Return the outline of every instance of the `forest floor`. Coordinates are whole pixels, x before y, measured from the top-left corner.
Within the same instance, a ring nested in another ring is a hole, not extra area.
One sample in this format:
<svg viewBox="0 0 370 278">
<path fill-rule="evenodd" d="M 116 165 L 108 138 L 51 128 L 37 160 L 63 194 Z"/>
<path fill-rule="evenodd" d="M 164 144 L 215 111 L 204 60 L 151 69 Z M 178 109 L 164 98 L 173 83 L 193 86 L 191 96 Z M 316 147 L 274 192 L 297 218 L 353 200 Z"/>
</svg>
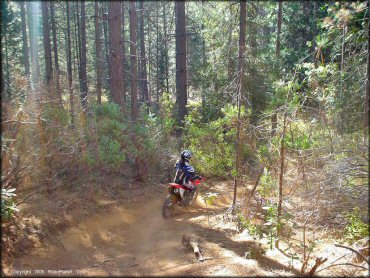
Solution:
<svg viewBox="0 0 370 278">
<path fill-rule="evenodd" d="M 233 182 L 205 182 L 194 208 L 184 209 L 177 206 L 175 214 L 171 219 L 162 219 L 161 206 L 168 192 L 163 185 L 142 187 L 117 186 L 117 180 L 103 180 L 73 190 L 60 189 L 50 194 L 39 195 L 36 200 L 20 205 L 21 211 L 23 238 L 18 243 L 10 265 L 3 265 L 4 273 L 10 275 L 48 275 L 131 276 L 155 275 L 165 276 L 300 276 L 299 268 L 290 265 L 291 258 L 276 249 L 270 250 L 245 233 L 237 233 L 235 222 L 223 221 L 226 209 L 231 206 Z M 205 261 L 198 262 L 193 252 L 185 248 L 181 243 L 183 234 L 192 235 L 198 238 Z M 202 197 L 207 192 L 216 192 L 218 196 L 211 205 L 206 205 Z"/>
</svg>

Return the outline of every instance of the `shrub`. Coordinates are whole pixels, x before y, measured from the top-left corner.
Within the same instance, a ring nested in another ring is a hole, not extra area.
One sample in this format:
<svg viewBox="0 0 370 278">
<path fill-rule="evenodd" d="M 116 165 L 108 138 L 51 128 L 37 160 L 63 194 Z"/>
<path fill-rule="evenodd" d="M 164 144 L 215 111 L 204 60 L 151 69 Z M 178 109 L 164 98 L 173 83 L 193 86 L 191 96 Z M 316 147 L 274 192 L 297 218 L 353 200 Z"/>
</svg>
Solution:
<svg viewBox="0 0 370 278">
<path fill-rule="evenodd" d="M 220 110 L 224 116 L 207 124 L 202 123 L 202 117 L 199 111 L 200 106 L 198 104 L 193 107 L 189 107 L 189 114 L 186 118 L 186 134 L 184 140 L 186 147 L 192 151 L 194 156 L 193 164 L 197 172 L 198 172 L 207 176 L 224 176 L 228 173 L 231 172 L 234 167 L 235 151 L 236 129 L 235 125 L 237 117 L 237 107 L 229 105 Z M 243 153 L 247 153 L 248 150 L 243 149 Z"/>
<path fill-rule="evenodd" d="M 357 240 L 363 238 L 369 237 L 369 229 L 368 224 L 364 223 L 361 218 L 360 215 L 360 210 L 357 208 L 355 208 L 352 213 L 348 213 L 347 216 L 348 223 L 346 227 L 345 228 L 345 236 L 347 240 L 352 241 Z"/>
<path fill-rule="evenodd" d="M 87 119 L 87 133 L 86 140 L 88 144 L 87 152 L 84 157 L 86 162 L 91 166 L 98 166 L 106 168 L 104 169 L 117 170 L 122 166 L 126 159 L 125 148 L 129 141 L 127 134 L 128 132 L 128 128 L 124 123 L 126 122 L 119 106 L 115 103 L 106 102 L 93 108 L 93 116 Z"/>
<path fill-rule="evenodd" d="M 13 198 L 17 195 L 13 192 L 17 189 L 13 188 L 8 189 L 2 188 L 1 195 L 1 206 L 2 218 L 5 223 L 7 221 L 15 214 L 13 213 L 20 210 L 17 208 Z"/>
</svg>

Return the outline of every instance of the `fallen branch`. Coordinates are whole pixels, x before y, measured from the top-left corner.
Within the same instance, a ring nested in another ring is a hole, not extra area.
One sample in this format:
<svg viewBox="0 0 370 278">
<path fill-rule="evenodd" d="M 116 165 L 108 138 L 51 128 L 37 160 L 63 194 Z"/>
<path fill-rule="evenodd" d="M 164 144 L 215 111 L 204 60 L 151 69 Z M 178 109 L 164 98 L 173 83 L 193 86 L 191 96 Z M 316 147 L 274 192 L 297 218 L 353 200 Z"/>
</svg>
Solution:
<svg viewBox="0 0 370 278">
<path fill-rule="evenodd" d="M 355 253 L 366 262 L 369 264 L 370 264 L 369 260 L 358 251 L 350 247 L 338 244 L 334 244 L 334 246 L 344 248 L 350 250 Z"/>
<path fill-rule="evenodd" d="M 16 203 L 16 206 L 21 205 L 19 204 L 25 203 L 27 199 L 31 197 L 32 195 L 36 193 L 36 191 L 33 192 L 28 195 L 21 201 Z"/>
<path fill-rule="evenodd" d="M 195 255 L 199 262 L 200 261 L 204 261 L 203 255 L 201 250 L 200 249 L 198 241 L 193 237 L 185 235 L 183 235 L 182 242 L 182 243 L 186 248 L 191 249 L 192 249 L 195 254 Z"/>
<path fill-rule="evenodd" d="M 5 120 L 7 121 L 3 121 L 2 124 L 15 123 L 22 124 L 26 124 L 35 125 L 38 123 L 34 122 L 27 122 L 15 120 Z"/>
<path fill-rule="evenodd" d="M 333 264 L 321 269 L 316 272 L 318 272 L 322 271 L 331 267 L 343 265 L 347 265 L 355 267 L 362 268 L 362 269 L 367 270 L 368 268 L 358 265 L 350 263 L 340 263 L 336 264 Z"/>
</svg>

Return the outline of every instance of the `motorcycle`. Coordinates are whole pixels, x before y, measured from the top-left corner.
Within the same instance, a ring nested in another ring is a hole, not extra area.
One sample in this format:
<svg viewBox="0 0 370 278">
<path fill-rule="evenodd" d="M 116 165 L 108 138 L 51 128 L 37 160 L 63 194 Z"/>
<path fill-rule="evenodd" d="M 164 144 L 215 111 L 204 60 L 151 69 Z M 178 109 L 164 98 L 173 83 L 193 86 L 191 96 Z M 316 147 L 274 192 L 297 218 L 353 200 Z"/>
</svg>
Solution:
<svg viewBox="0 0 370 278">
<path fill-rule="evenodd" d="M 178 205 L 182 207 L 187 207 L 192 206 L 195 202 L 197 198 L 199 191 L 199 187 L 198 187 L 201 183 L 200 181 L 204 180 L 204 177 L 197 176 L 192 179 L 188 181 L 195 186 L 195 190 L 196 191 L 192 192 L 183 185 L 176 183 L 170 183 L 167 185 L 169 193 L 164 202 L 162 208 L 162 214 L 163 218 L 170 218 L 173 214 L 175 209 L 175 205 Z"/>
</svg>

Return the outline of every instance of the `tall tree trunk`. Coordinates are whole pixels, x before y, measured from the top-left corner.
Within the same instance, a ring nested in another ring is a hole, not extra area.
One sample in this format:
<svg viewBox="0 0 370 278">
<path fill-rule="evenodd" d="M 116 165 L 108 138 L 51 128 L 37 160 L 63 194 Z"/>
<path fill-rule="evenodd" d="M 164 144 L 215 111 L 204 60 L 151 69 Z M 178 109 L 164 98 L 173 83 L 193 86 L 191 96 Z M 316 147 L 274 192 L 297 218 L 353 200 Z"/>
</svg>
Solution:
<svg viewBox="0 0 370 278">
<path fill-rule="evenodd" d="M 276 47 L 275 54 L 277 59 L 280 59 L 280 55 L 281 45 L 280 39 L 282 23 L 282 0 L 278 0 L 278 8 L 277 25 L 277 30 Z"/>
<path fill-rule="evenodd" d="M 187 101 L 187 81 L 186 58 L 186 38 L 185 15 L 185 1 L 176 1 L 175 4 L 176 28 L 175 27 L 176 41 L 176 89 L 177 93 L 178 115 L 178 123 L 179 127 L 184 127 L 184 120 L 187 113 L 187 107 L 186 109 Z M 179 134 L 181 134 L 181 130 L 179 130 Z"/>
<path fill-rule="evenodd" d="M 280 53 L 281 47 L 280 40 L 282 21 L 282 0 L 279 0 L 278 5 L 277 27 L 277 33 L 276 44 L 275 55 L 277 60 L 280 60 Z M 271 137 L 274 137 L 276 132 L 277 126 L 277 114 L 274 110 L 271 120 L 272 127 L 271 125 Z"/>
<path fill-rule="evenodd" d="M 59 98 L 60 103 L 62 103 L 62 98 L 59 81 L 59 70 L 58 51 L 57 31 L 57 29 L 55 23 L 55 10 L 54 3 L 52 0 L 50 3 L 51 28 L 51 29 L 53 33 L 53 41 L 54 61 L 55 71 L 54 73 L 56 90 Z"/>
<path fill-rule="evenodd" d="M 110 65 L 109 52 L 110 54 L 109 47 L 109 41 L 108 24 L 108 20 L 104 20 L 103 23 L 104 42 L 105 57 L 106 63 L 106 75 L 104 79 L 105 80 L 105 84 L 104 82 L 106 88 L 110 93 L 110 99 L 111 97 L 111 92 L 110 75 L 111 77 L 110 70 L 111 66 Z M 108 7 L 108 2 L 105 2 L 106 7 Z"/>
<path fill-rule="evenodd" d="M 54 2 L 52 0 L 50 3 L 51 21 L 53 40 L 54 61 L 55 69 L 54 75 L 55 79 L 56 91 L 61 105 L 62 99 L 60 87 L 59 78 L 59 66 L 58 55 L 57 36 L 57 32 L 55 21 L 55 13 Z"/>
<path fill-rule="evenodd" d="M 283 129 L 282 136 L 280 146 L 280 165 L 279 186 L 278 204 L 277 213 L 277 233 L 278 237 L 280 235 L 281 227 L 282 206 L 283 193 L 283 189 L 284 169 L 285 151 L 284 138 L 285 140 L 286 126 L 287 113 L 286 111 L 284 112 Z M 275 243 L 275 247 L 278 248 L 279 246 L 279 241 L 278 239 Z"/>
<path fill-rule="evenodd" d="M 157 2 L 156 9 L 156 87 L 157 103 L 159 103 L 159 99 L 161 90 L 160 85 L 160 81 L 159 64 L 160 64 L 159 59 L 159 5 L 158 3 L 160 2 Z"/>
<path fill-rule="evenodd" d="M 136 27 L 137 24 L 136 7 L 135 1 L 130 0 L 130 55 L 131 77 L 131 117 L 133 122 L 135 122 L 139 113 L 138 114 L 137 95 L 137 60 Z"/>
<path fill-rule="evenodd" d="M 166 11 L 166 2 L 164 2 L 163 5 L 163 25 L 164 43 L 164 48 L 165 48 L 164 52 L 165 64 L 166 82 L 166 92 L 169 93 L 169 73 L 168 56 L 167 37 L 167 30 Z"/>
<path fill-rule="evenodd" d="M 340 71 L 340 89 L 339 91 L 340 97 L 341 100 L 343 96 L 343 87 L 344 69 L 344 65 L 345 47 L 345 41 L 346 35 L 347 25 L 344 21 L 343 23 L 342 32 L 342 37 L 341 54 Z"/>
<path fill-rule="evenodd" d="M 241 0 L 240 3 L 240 24 L 239 45 L 239 71 L 240 77 L 239 75 L 240 89 L 240 99 L 241 105 L 245 105 L 248 103 L 244 81 L 245 61 L 244 57 L 245 57 L 246 32 L 246 2 L 245 0 Z"/>
<path fill-rule="evenodd" d="M 47 1 L 43 1 L 42 3 L 41 1 L 42 9 L 43 31 L 43 37 L 45 65 L 45 72 L 46 82 L 50 90 L 51 88 L 52 90 L 53 74 L 52 59 L 51 48 L 49 23 L 48 8 L 49 2 Z"/>
<path fill-rule="evenodd" d="M 122 18 L 122 39 L 123 37 L 122 44 L 122 62 L 123 80 L 124 84 L 123 85 L 124 89 L 123 94 L 123 102 L 126 103 L 126 84 L 125 80 L 126 72 L 126 52 L 125 33 L 125 1 L 123 1 L 121 2 Z"/>
<path fill-rule="evenodd" d="M 8 46 L 8 35 L 6 31 L 5 33 L 5 48 L 6 72 L 6 84 L 7 86 L 5 88 L 7 93 L 8 99 L 9 101 L 11 98 L 11 93 L 10 82 L 11 84 L 10 77 L 9 63 Z"/>
<path fill-rule="evenodd" d="M 141 12 L 140 21 L 140 39 L 141 45 L 140 43 L 141 51 L 140 49 L 141 55 L 141 70 L 142 82 L 142 86 L 144 101 L 149 105 L 150 105 L 149 101 L 148 88 L 147 76 L 146 61 L 145 43 L 144 28 L 144 2 L 140 0 L 140 8 Z"/>
<path fill-rule="evenodd" d="M 365 88 L 365 106 L 364 131 L 364 142 L 367 138 L 368 140 L 369 132 L 369 109 L 370 81 L 370 20 L 368 17 L 368 31 L 367 52 L 367 70 Z M 370 0 L 368 0 L 367 7 L 368 13 L 369 15 L 370 7 Z"/>
<path fill-rule="evenodd" d="M 229 25 L 228 36 L 228 46 L 229 44 L 228 53 L 228 64 L 227 68 L 228 72 L 228 82 L 230 82 L 234 79 L 233 78 L 234 60 L 232 56 L 232 30 L 233 24 L 231 24 Z M 232 13 L 232 7 L 230 3 L 228 9 L 228 10 L 230 18 L 233 18 Z"/>
<path fill-rule="evenodd" d="M 235 212 L 235 209 L 237 193 L 238 182 L 239 174 L 241 150 L 240 151 L 241 140 L 240 136 L 241 130 L 241 106 L 248 103 L 247 99 L 242 99 L 245 95 L 244 80 L 244 71 L 245 63 L 244 65 L 245 47 L 246 20 L 246 0 L 240 0 L 240 22 L 239 45 L 239 64 L 238 93 L 237 97 L 238 101 L 237 105 L 238 105 L 237 135 L 235 147 L 235 166 L 234 189 L 233 202 L 232 206 L 233 208 L 233 212 Z"/>
<path fill-rule="evenodd" d="M 37 3 L 35 2 L 27 2 L 27 10 L 28 26 L 30 37 L 30 45 L 31 67 L 31 75 L 32 75 L 31 79 L 33 84 L 37 84 L 39 82 L 40 74 L 39 60 L 38 31 L 38 10 Z"/>
<path fill-rule="evenodd" d="M 81 4 L 81 81 L 80 79 L 81 85 L 81 99 L 82 107 L 83 111 L 86 111 L 87 107 L 87 98 L 88 92 L 87 75 L 86 68 L 87 64 L 86 49 L 86 32 L 85 27 L 86 29 L 85 18 L 85 1 L 82 1 Z"/>
<path fill-rule="evenodd" d="M 26 27 L 26 20 L 25 3 L 23 2 L 19 2 L 21 14 L 22 37 L 23 47 L 23 62 L 25 70 L 25 74 L 27 78 L 30 78 L 30 72 L 29 55 L 29 51 L 27 34 Z"/>
<path fill-rule="evenodd" d="M 101 100 L 102 80 L 102 73 L 103 67 L 101 40 L 101 27 L 99 23 L 99 2 L 95 0 L 95 7 L 94 5 L 95 11 L 95 15 L 94 19 L 95 23 L 95 37 L 96 57 L 96 83 L 97 103 L 101 105 Z"/>
<path fill-rule="evenodd" d="M 108 11 L 110 36 L 109 35 L 110 51 L 111 80 L 111 88 L 113 100 L 115 102 L 120 106 L 122 110 L 124 109 L 123 96 L 123 90 L 124 92 L 123 84 L 122 53 L 122 48 L 121 44 L 122 40 L 121 21 L 121 3 L 117 1 L 108 2 L 109 7 Z"/>
<path fill-rule="evenodd" d="M 150 11 L 148 10 L 147 16 L 148 20 L 147 21 L 148 39 L 148 82 L 149 98 L 151 102 L 152 95 L 151 78 L 152 68 L 151 64 L 152 60 L 152 56 L 151 37 L 150 27 L 152 26 L 150 23 Z"/>
<path fill-rule="evenodd" d="M 72 65 L 71 44 L 71 40 L 70 29 L 71 31 L 70 24 L 70 18 L 69 1 L 66 1 L 67 23 L 67 71 L 68 79 L 69 99 L 70 105 L 71 121 L 71 125 L 73 129 L 74 123 L 74 102 L 73 96 L 72 75 Z"/>
<path fill-rule="evenodd" d="M 80 20 L 79 3 L 77 2 L 75 2 L 75 14 L 76 18 L 75 25 L 76 39 L 76 43 L 77 61 L 79 80 L 80 92 L 82 92 L 82 85 L 81 78 L 82 80 L 81 73 L 81 33 Z M 77 26 L 77 30 L 76 28 Z"/>
<path fill-rule="evenodd" d="M 74 51 L 72 51 L 73 59 L 73 70 L 75 78 L 79 80 L 80 74 L 79 51 L 79 47 L 78 34 L 77 36 L 78 30 L 78 26 L 76 14 L 76 10 L 78 10 L 76 7 L 77 3 L 75 2 L 74 4 L 72 1 L 71 7 L 72 5 L 73 23 L 74 38 L 72 44 L 73 42 L 74 48 L 73 46 Z"/>
<path fill-rule="evenodd" d="M 3 72 L 2 68 L 0 71 L 1 77 L 1 82 L 0 80 L 1 88 L 1 94 L 2 100 L 5 100 L 6 98 L 6 86 L 5 84 L 6 82 Z"/>
</svg>

